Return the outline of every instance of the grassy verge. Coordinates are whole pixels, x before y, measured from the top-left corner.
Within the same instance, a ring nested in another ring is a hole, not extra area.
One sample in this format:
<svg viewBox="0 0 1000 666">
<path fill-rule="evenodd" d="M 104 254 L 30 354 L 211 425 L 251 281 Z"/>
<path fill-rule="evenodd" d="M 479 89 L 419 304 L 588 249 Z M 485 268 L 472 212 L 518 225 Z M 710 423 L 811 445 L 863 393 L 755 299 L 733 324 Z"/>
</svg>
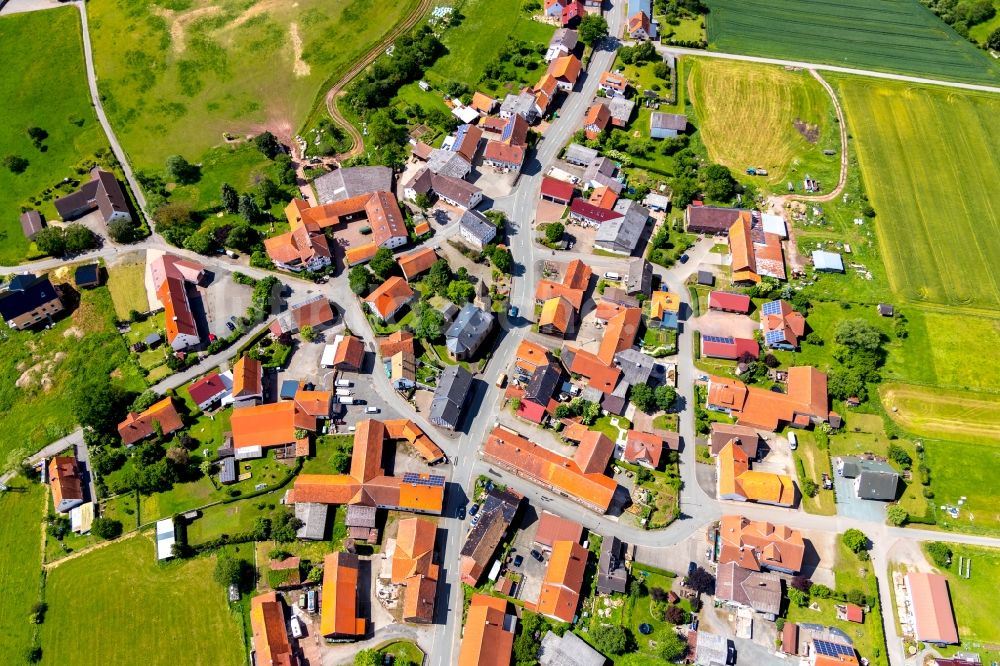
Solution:
<svg viewBox="0 0 1000 666">
<path fill-rule="evenodd" d="M 39 578 L 41 567 L 41 546 L 45 488 L 37 484 L 29 484 L 18 478 L 10 483 L 11 491 L 0 493 L 0 587 L 4 592 L 0 606 L 0 662 L 7 664 L 22 663 L 25 652 L 32 643 L 34 627 L 29 621 L 30 609 L 39 598 Z"/>
</svg>

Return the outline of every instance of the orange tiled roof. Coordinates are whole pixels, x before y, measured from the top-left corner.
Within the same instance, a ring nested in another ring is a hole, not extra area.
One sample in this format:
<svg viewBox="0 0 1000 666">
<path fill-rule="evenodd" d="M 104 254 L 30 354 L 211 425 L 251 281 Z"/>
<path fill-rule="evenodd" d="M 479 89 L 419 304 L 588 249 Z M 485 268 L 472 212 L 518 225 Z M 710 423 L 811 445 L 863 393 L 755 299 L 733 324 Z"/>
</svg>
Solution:
<svg viewBox="0 0 1000 666">
<path fill-rule="evenodd" d="M 584 119 L 584 127 L 594 127 L 599 131 L 605 129 L 610 121 L 611 116 L 607 106 L 598 102 L 596 102 L 589 107 Z"/>
<path fill-rule="evenodd" d="M 606 512 L 617 488 L 617 482 L 601 473 L 585 473 L 576 462 L 534 443 L 515 433 L 497 426 L 489 434 L 482 450 L 485 457 L 545 486 L 552 487 L 580 502 Z"/>
<path fill-rule="evenodd" d="M 589 284 L 589 281 L 592 275 L 592 269 L 581 260 L 577 259 L 568 263 L 563 279 L 563 284 L 571 289 L 586 290 Z"/>
<path fill-rule="evenodd" d="M 796 572 L 802 568 L 805 549 L 805 542 L 800 532 L 784 526 L 762 521 L 753 521 L 739 515 L 726 515 L 721 518 L 719 532 L 721 544 L 719 565 L 734 562 L 742 568 L 757 571 L 767 567 Z"/>
<path fill-rule="evenodd" d="M 557 541 L 569 541 L 579 543 L 583 533 L 583 526 L 578 522 L 559 516 L 548 511 L 544 510 L 540 514 L 535 538 L 536 542 L 551 548 Z"/>
<path fill-rule="evenodd" d="M 414 235 L 419 237 L 431 231 L 430 223 L 426 220 L 421 220 L 414 225 Z"/>
<path fill-rule="evenodd" d="M 543 304 L 538 323 L 538 327 L 551 326 L 564 334 L 568 332 L 575 313 L 573 305 L 561 295 L 548 300 Z"/>
<path fill-rule="evenodd" d="M 167 277 L 157 290 L 157 295 L 164 307 L 165 323 L 168 342 L 172 343 L 179 335 L 183 334 L 198 337 L 197 326 L 188 300 L 185 282 L 181 279 L 173 277 Z"/>
<path fill-rule="evenodd" d="M 67 456 L 54 456 L 50 461 L 48 467 L 48 473 L 53 500 L 53 504 L 57 509 L 63 500 L 83 500 L 83 494 L 81 482 L 77 469 L 76 458 Z"/>
<path fill-rule="evenodd" d="M 605 393 L 612 393 L 621 375 L 621 370 L 614 366 L 605 363 L 596 355 L 579 348 L 567 347 L 573 354 L 572 362 L 568 368 L 569 372 L 583 376 L 588 379 L 588 385 Z"/>
<path fill-rule="evenodd" d="M 616 193 L 609 187 L 605 186 L 601 186 L 594 189 L 589 197 L 588 202 L 600 208 L 608 210 L 612 209 L 617 201 L 618 197 Z"/>
<path fill-rule="evenodd" d="M 708 404 L 730 410 L 741 425 L 749 425 L 773 431 L 777 430 L 781 423 L 803 423 L 807 425 L 813 419 L 825 421 L 829 418 L 827 384 L 826 374 L 810 366 L 796 366 L 788 370 L 788 393 L 783 394 L 756 387 L 748 387 L 741 381 L 731 378 L 709 377 Z"/>
<path fill-rule="evenodd" d="M 362 637 L 366 631 L 366 621 L 358 615 L 359 573 L 359 561 L 356 555 L 345 553 L 331 553 L 325 557 L 323 574 L 320 633 L 325 637 Z"/>
<path fill-rule="evenodd" d="M 414 296 L 414 292 L 404 279 L 393 275 L 369 295 L 365 300 L 384 320 L 389 318 Z"/>
<path fill-rule="evenodd" d="M 493 98 L 480 92 L 476 91 L 473 95 L 470 106 L 480 112 L 488 115 L 496 105 L 496 100 Z"/>
<path fill-rule="evenodd" d="M 575 84 L 580 74 L 582 67 L 580 60 L 574 55 L 570 54 L 558 58 L 551 62 L 548 68 L 548 73 L 556 78 Z"/>
<path fill-rule="evenodd" d="M 374 242 L 350 248 L 345 252 L 345 262 L 350 266 L 369 261 L 375 254 L 379 248 Z"/>
<path fill-rule="evenodd" d="M 516 365 L 531 374 L 538 367 L 546 364 L 550 362 L 550 357 L 549 350 L 544 346 L 529 340 L 525 339 L 520 342 L 515 354 L 516 358 Z"/>
<path fill-rule="evenodd" d="M 407 237 L 404 219 L 394 195 L 389 192 L 371 192 L 346 199 L 304 209 L 297 209 L 296 214 L 304 223 L 313 222 L 321 229 L 337 225 L 362 213 L 366 216 L 367 222 L 372 230 L 372 240 L 375 245 L 381 247 L 392 238 Z"/>
<path fill-rule="evenodd" d="M 289 500 L 292 503 L 348 504 L 361 488 L 361 484 L 351 476 L 340 474 L 301 474 L 296 477 Z"/>
<path fill-rule="evenodd" d="M 130 445 L 151 436 L 155 433 L 154 423 L 158 422 L 163 434 L 169 434 L 183 427 L 183 421 L 173 405 L 172 399 L 168 396 L 159 401 L 140 414 L 130 412 L 125 420 L 118 425 L 118 432 L 125 444 Z"/>
<path fill-rule="evenodd" d="M 233 365 L 232 372 L 233 377 L 232 396 L 236 398 L 262 395 L 262 368 L 260 361 L 244 355 Z"/>
<path fill-rule="evenodd" d="M 294 401 L 299 409 L 303 411 L 311 417 L 325 418 L 329 418 L 333 395 L 330 391 L 306 391 L 299 388 L 294 397 Z"/>
<path fill-rule="evenodd" d="M 411 354 L 415 354 L 415 348 L 414 337 L 411 332 L 404 330 L 399 330 L 380 340 L 380 354 L 385 358 L 389 358 L 401 351 Z"/>
<path fill-rule="evenodd" d="M 575 310 L 579 311 L 582 307 L 584 296 L 584 290 L 580 289 L 575 289 L 564 284 L 545 280 L 540 280 L 536 287 L 535 297 L 536 301 L 546 301 L 557 297 L 561 297 L 567 300 Z"/>
<path fill-rule="evenodd" d="M 624 76 L 608 71 L 602 73 L 600 80 L 600 86 L 607 87 L 621 92 L 625 91 L 628 85 L 628 81 Z"/>
<path fill-rule="evenodd" d="M 790 507 L 794 502 L 794 484 L 789 476 L 753 470 L 750 469 L 748 458 L 741 448 L 730 442 L 721 450 L 717 460 L 720 499 L 743 499 Z"/>
<path fill-rule="evenodd" d="M 255 446 L 268 447 L 290 444 L 295 441 L 296 419 L 296 407 L 293 401 L 283 401 L 235 410 L 230 417 L 234 448 L 239 448 Z"/>
<path fill-rule="evenodd" d="M 433 554 L 437 528 L 435 524 L 429 520 L 421 518 L 407 518 L 399 522 L 396 540 L 391 566 L 391 580 L 393 584 L 400 584 L 410 577 L 416 575 L 427 576 L 436 580 L 438 568 L 433 562 Z"/>
<path fill-rule="evenodd" d="M 250 619 L 253 646 L 256 654 L 257 663 L 272 666 L 295 666 L 297 662 L 286 632 L 283 604 L 277 593 L 273 591 L 253 597 L 251 601 Z"/>
<path fill-rule="evenodd" d="M 552 551 L 543 581 L 536 606 L 538 612 L 565 622 L 572 622 L 577 610 L 589 552 L 581 544 L 570 541 L 556 541 L 553 545 Z"/>
<path fill-rule="evenodd" d="M 370 419 L 366 419 L 357 423 L 354 438 L 352 460 L 350 475 L 362 483 L 382 475 L 384 471 L 382 466 L 383 444 L 386 432 L 385 424 L 381 421 Z"/>
<path fill-rule="evenodd" d="M 397 256 L 397 261 L 407 280 L 411 280 L 415 277 L 430 269 L 433 264 L 437 261 L 438 257 L 434 250 L 428 247 L 423 247 L 408 253 Z"/>
<path fill-rule="evenodd" d="M 294 226 L 290 231 L 264 240 L 265 248 L 270 258 L 276 262 L 287 264 L 298 262 L 306 263 L 317 258 L 325 258 L 329 259 L 333 256 L 326 236 L 320 227 L 314 222 L 301 222 L 298 226 Z"/>
<path fill-rule="evenodd" d="M 665 313 L 675 313 L 679 312 L 680 302 L 679 296 L 675 293 L 664 291 L 655 291 L 651 293 L 650 304 L 650 317 L 653 319 L 663 319 Z"/>
<path fill-rule="evenodd" d="M 360 338 L 353 336 L 344 336 L 340 341 L 337 347 L 333 365 L 338 367 L 342 365 L 355 368 L 359 368 L 363 365 L 364 351 L 364 345 Z"/>
<path fill-rule="evenodd" d="M 597 356 L 604 363 L 609 366 L 613 365 L 615 353 L 630 348 L 634 345 L 641 321 L 641 308 L 625 308 L 609 320 L 602 339 Z"/>
<path fill-rule="evenodd" d="M 627 441 L 623 456 L 626 461 L 632 463 L 645 463 L 654 469 L 659 467 L 664 442 L 663 438 L 652 433 L 647 433 L 634 430 L 629 430 L 627 437 Z"/>
<path fill-rule="evenodd" d="M 615 445 L 611 439 L 599 431 L 589 431 L 581 436 L 574 461 L 584 474 L 603 474 L 614 451 Z"/>
<path fill-rule="evenodd" d="M 472 599 L 467 615 L 458 660 L 458 666 L 510 666 L 513 650 L 515 620 L 506 614 L 507 601 L 481 594 L 475 594 Z"/>
<path fill-rule="evenodd" d="M 751 238 L 751 220 L 749 216 L 740 216 L 731 226 L 728 233 L 728 239 L 732 261 L 732 269 L 734 273 L 741 272 L 748 272 L 753 274 L 757 283 L 761 278 L 755 274 L 757 270 L 753 247 L 753 242 Z"/>
</svg>

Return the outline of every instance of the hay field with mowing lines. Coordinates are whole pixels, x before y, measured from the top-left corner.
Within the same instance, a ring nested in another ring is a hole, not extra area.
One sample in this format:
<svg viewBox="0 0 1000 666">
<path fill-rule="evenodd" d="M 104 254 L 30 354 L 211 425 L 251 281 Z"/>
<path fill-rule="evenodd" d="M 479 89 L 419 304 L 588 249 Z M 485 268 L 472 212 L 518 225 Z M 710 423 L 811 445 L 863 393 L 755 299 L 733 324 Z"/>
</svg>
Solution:
<svg viewBox="0 0 1000 666">
<path fill-rule="evenodd" d="M 956 391 L 902 384 L 884 384 L 879 389 L 883 403 L 894 419 L 909 432 L 925 437 L 943 437 L 954 440 L 973 443 L 989 441 L 1000 445 L 1000 401 L 996 395 L 975 393 L 966 391 Z"/>
<path fill-rule="evenodd" d="M 740 174 L 748 167 L 766 168 L 769 172 L 768 183 L 783 183 L 790 172 L 798 179 L 807 173 L 832 188 L 839 178 L 840 148 L 834 108 L 829 96 L 818 81 L 805 71 L 792 72 L 776 66 L 711 59 L 691 59 L 688 83 L 689 95 L 696 110 L 700 134 L 712 160 L 724 164 Z M 821 152 L 827 148 L 836 149 L 837 155 L 827 157 Z"/>
<path fill-rule="evenodd" d="M 181 561 L 156 562 L 154 541 L 148 532 L 106 546 L 64 563 L 49 572 L 46 585 L 47 617 L 41 628 L 42 664 L 106 664 L 141 663 L 146 665 L 237 666 L 246 662 L 240 634 L 239 620 L 228 608 L 224 589 L 213 579 L 215 557 L 207 556 Z"/>
<path fill-rule="evenodd" d="M 329 85 L 329 79 L 340 76 L 416 6 L 416 0 L 387 3 L 354 0 L 332 3 L 321 0 L 191 0 L 153 3 L 142 0 L 94 0 L 88 4 L 98 78 L 104 106 L 136 168 L 161 170 L 167 155 L 180 154 L 197 163 L 208 148 L 223 143 L 223 131 L 238 134 L 268 130 L 289 141 Z"/>
<path fill-rule="evenodd" d="M 915 0 L 706 0 L 710 9 L 706 24 L 710 50 L 822 63 L 935 78 L 1000 84 L 1000 65 L 962 38 L 952 29 Z"/>
<path fill-rule="evenodd" d="M 857 143 L 859 162 L 872 204 L 877 212 L 876 227 L 893 291 L 909 300 L 980 309 L 1000 309 L 1000 274 L 996 270 L 1000 249 L 1000 204 L 994 192 L 1000 177 L 1000 97 L 845 77 L 838 80 L 849 126 Z"/>
</svg>

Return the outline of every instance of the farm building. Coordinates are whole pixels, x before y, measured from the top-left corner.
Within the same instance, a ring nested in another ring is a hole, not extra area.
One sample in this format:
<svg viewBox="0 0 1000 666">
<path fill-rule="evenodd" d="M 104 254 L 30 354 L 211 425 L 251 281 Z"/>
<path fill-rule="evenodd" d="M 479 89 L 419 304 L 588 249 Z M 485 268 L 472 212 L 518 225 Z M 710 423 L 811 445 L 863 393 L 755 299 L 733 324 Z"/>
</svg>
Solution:
<svg viewBox="0 0 1000 666">
<path fill-rule="evenodd" d="M 90 171 L 91 180 L 76 191 L 55 201 L 56 210 L 65 222 L 77 219 L 97 209 L 106 224 L 119 219 L 131 222 L 132 218 L 129 208 L 128 200 L 115 176 L 111 173 L 96 167 Z"/>
<path fill-rule="evenodd" d="M 176 540 L 175 535 L 174 523 L 172 518 L 166 518 L 156 522 L 156 547 L 157 559 L 162 561 L 173 557 L 173 546 Z"/>
<path fill-rule="evenodd" d="M 685 212 L 685 218 L 686 228 L 689 233 L 712 235 L 725 235 L 735 222 L 746 216 L 750 216 L 752 211 L 745 209 L 689 205 Z"/>
<path fill-rule="evenodd" d="M 821 250 L 816 250 L 812 252 L 812 258 L 814 266 L 817 271 L 843 273 L 844 271 L 844 265 L 840 254 Z"/>
<path fill-rule="evenodd" d="M 571 183 L 546 176 L 543 177 L 540 192 L 540 196 L 544 200 L 563 205 L 568 205 L 573 197 L 574 187 Z"/>
<path fill-rule="evenodd" d="M 939 574 L 911 572 L 905 576 L 906 601 L 913 618 L 914 638 L 918 641 L 940 645 L 947 645 L 960 643 L 949 593 L 947 578 Z"/>
<path fill-rule="evenodd" d="M 725 336 L 703 335 L 701 339 L 701 354 L 705 357 L 733 360 L 740 359 L 746 355 L 755 360 L 759 357 L 759 346 L 755 339 L 739 338 Z"/>
<path fill-rule="evenodd" d="M 35 235 L 44 228 L 44 219 L 38 211 L 34 210 L 28 210 L 20 215 L 20 222 L 24 236 L 29 240 L 34 240 Z"/>
<path fill-rule="evenodd" d="M 670 138 L 675 137 L 686 130 L 687 124 L 687 119 L 686 115 L 657 112 L 652 112 L 650 119 L 650 136 L 655 139 Z"/>
<path fill-rule="evenodd" d="M 751 300 L 748 295 L 721 291 L 712 291 L 709 296 L 709 309 L 742 314 L 748 314 L 751 304 Z"/>
</svg>

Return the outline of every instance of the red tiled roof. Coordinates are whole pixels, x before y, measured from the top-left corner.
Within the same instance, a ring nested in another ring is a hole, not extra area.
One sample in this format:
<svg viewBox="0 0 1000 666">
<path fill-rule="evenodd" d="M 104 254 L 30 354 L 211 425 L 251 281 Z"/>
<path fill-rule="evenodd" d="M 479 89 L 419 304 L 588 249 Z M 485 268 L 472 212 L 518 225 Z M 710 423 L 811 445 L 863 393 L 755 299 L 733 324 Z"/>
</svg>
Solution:
<svg viewBox="0 0 1000 666">
<path fill-rule="evenodd" d="M 906 588 L 912 601 L 915 635 L 916 640 L 936 643 L 955 644 L 959 643 L 959 638 L 949 593 L 947 579 L 939 574 L 911 572 L 906 575 Z"/>
<path fill-rule="evenodd" d="M 534 541 L 544 546 L 551 548 L 556 541 L 569 541 L 579 543 L 583 533 L 583 526 L 578 522 L 558 516 L 548 511 L 543 510 L 540 515 Z"/>
<path fill-rule="evenodd" d="M 546 196 L 565 201 L 569 201 L 573 197 L 574 187 L 571 183 L 560 180 L 547 176 L 542 178 L 541 191 L 541 195 Z"/>
<path fill-rule="evenodd" d="M 745 313 L 749 312 L 751 301 L 749 295 L 718 291 L 712 291 L 709 296 L 709 307 L 712 309 L 718 309 Z"/>
<path fill-rule="evenodd" d="M 168 396 L 156 403 L 140 414 L 130 412 L 125 420 L 118 425 L 118 432 L 125 444 L 130 445 L 151 436 L 155 433 L 154 423 L 158 423 L 163 434 L 169 434 L 183 427 L 183 421 L 173 404 L 172 399 Z"/>
<path fill-rule="evenodd" d="M 225 392 L 226 388 L 221 379 L 218 373 L 214 372 L 187 386 L 187 391 L 194 402 L 198 405 L 200 405 Z"/>
<path fill-rule="evenodd" d="M 612 209 L 602 208 L 580 198 L 576 198 L 572 203 L 570 208 L 571 214 L 579 216 L 598 224 L 620 218 L 624 215 Z"/>
</svg>

